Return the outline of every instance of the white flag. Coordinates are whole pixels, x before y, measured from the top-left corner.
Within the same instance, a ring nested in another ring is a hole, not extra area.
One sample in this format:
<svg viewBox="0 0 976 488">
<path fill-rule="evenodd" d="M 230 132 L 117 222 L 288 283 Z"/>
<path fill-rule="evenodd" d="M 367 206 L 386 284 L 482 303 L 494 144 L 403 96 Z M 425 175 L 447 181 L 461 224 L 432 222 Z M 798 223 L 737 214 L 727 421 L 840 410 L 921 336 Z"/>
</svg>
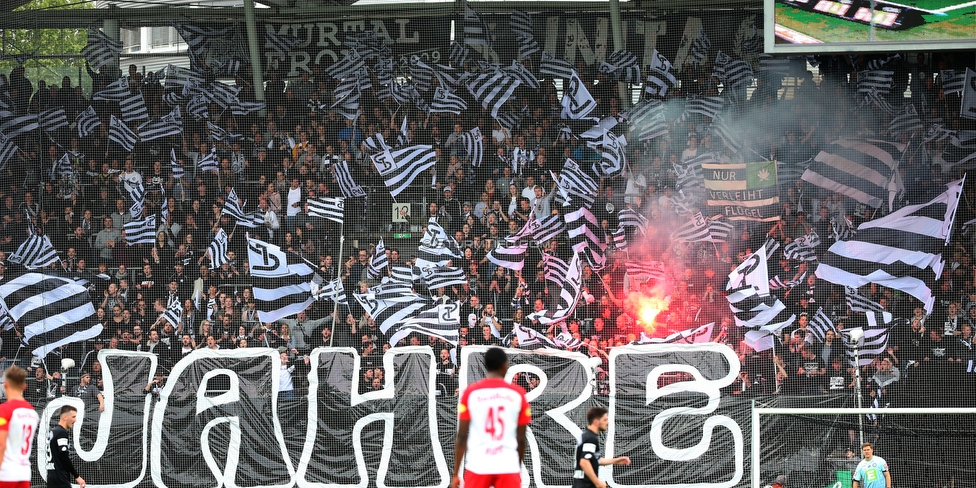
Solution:
<svg viewBox="0 0 976 488">
<path fill-rule="evenodd" d="M 969 119 L 976 119 L 976 72 L 968 68 L 967 67 L 964 87 L 962 91 L 962 98 L 960 110 L 960 116 Z"/>
</svg>

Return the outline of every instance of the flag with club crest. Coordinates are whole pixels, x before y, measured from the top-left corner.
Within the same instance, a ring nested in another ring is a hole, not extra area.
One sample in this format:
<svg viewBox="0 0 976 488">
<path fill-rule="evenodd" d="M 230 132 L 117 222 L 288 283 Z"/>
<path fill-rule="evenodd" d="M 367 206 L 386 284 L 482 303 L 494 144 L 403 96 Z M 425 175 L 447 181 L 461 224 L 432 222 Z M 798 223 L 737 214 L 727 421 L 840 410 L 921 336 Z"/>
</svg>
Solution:
<svg viewBox="0 0 976 488">
<path fill-rule="evenodd" d="M 208 252 L 210 257 L 210 263 L 209 268 L 212 270 L 220 268 L 224 263 L 229 262 L 228 251 L 228 246 L 229 240 L 228 236 L 224 230 L 220 228 L 208 248 Z"/>
<path fill-rule="evenodd" d="M 112 115 L 110 121 L 108 136 L 108 140 L 117 144 L 127 152 L 131 152 L 138 141 L 138 135 L 133 131 L 121 120 Z"/>
<path fill-rule="evenodd" d="M 147 244 L 154 244 L 156 239 L 156 215 L 151 215 L 143 219 L 133 220 L 124 224 L 125 236 L 126 243 L 130 245 Z"/>
<path fill-rule="evenodd" d="M 339 224 L 343 223 L 344 209 L 344 197 L 320 197 L 314 198 L 308 200 L 309 210 L 308 215 L 311 217 L 317 217 L 326 219 Z"/>
<path fill-rule="evenodd" d="M 389 263 L 384 243 L 382 237 L 381 237 L 375 248 L 374 253 L 369 262 L 368 273 L 370 277 L 375 279 L 385 274 Z"/>
<path fill-rule="evenodd" d="M 155 121 L 148 121 L 138 127 L 141 141 L 150 141 L 169 136 L 179 135 L 183 133 L 183 122 L 179 105 L 168 114 Z"/>
<path fill-rule="evenodd" d="M 87 109 L 79 113 L 75 118 L 79 138 L 83 138 L 87 137 L 93 133 L 96 127 L 100 126 L 102 123 L 95 110 L 90 104 Z"/>
<path fill-rule="evenodd" d="M 543 51 L 539 69 L 539 74 L 546 75 L 556 78 L 568 79 L 572 77 L 575 72 L 575 70 L 570 62 L 556 58 L 554 55 Z"/>
<path fill-rule="evenodd" d="M 644 88 L 645 93 L 653 97 L 662 98 L 666 97 L 669 91 L 677 82 L 671 62 L 661 53 L 655 49 L 653 55 L 652 61 L 648 68 Z"/>
<path fill-rule="evenodd" d="M 480 167 L 483 161 L 485 152 L 484 147 L 484 140 L 480 128 L 476 126 L 470 130 L 462 134 L 461 141 L 464 147 L 470 163 L 474 167 Z"/>
<path fill-rule="evenodd" d="M 449 113 L 458 114 L 467 109 L 467 105 L 463 98 L 449 90 L 444 88 L 438 87 L 430 104 L 431 113 Z"/>
<path fill-rule="evenodd" d="M 387 150 L 370 157 L 379 174 L 384 180 L 391 195 L 395 197 L 409 186 L 416 178 L 436 164 L 435 153 L 430 145 L 416 145 L 393 150 Z"/>
<path fill-rule="evenodd" d="M 789 244 L 785 246 L 783 254 L 786 259 L 794 259 L 804 261 L 813 261 L 817 259 L 815 250 L 821 243 L 819 236 L 815 231 L 811 230 L 810 234 L 797 237 Z"/>
<path fill-rule="evenodd" d="M 40 235 L 30 232 L 27 238 L 8 258 L 11 262 L 21 265 L 28 269 L 33 269 L 44 268 L 60 260 L 56 250 L 47 235 Z"/>
<path fill-rule="evenodd" d="M 583 83 L 575 69 L 569 79 L 568 87 L 564 89 L 562 101 L 562 118 L 578 120 L 584 118 L 592 112 L 596 108 L 597 102 L 590 92 Z"/>
</svg>

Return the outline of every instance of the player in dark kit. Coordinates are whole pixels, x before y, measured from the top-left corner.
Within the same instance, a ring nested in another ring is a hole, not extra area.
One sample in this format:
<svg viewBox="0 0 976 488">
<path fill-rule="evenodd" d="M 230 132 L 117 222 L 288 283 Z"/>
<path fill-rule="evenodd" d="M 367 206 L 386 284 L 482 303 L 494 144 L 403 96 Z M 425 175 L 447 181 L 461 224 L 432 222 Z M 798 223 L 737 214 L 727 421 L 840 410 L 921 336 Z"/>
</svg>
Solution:
<svg viewBox="0 0 976 488">
<path fill-rule="evenodd" d="M 70 406 L 61 407 L 59 424 L 49 433 L 49 446 L 47 468 L 48 473 L 47 484 L 48 488 L 71 488 L 73 480 L 81 488 L 86 488 L 86 481 L 79 475 L 70 458 L 70 436 L 68 431 L 72 428 L 77 419 L 77 408 Z"/>
<path fill-rule="evenodd" d="M 572 488 L 607 488 L 607 484 L 598 478 L 598 470 L 600 465 L 630 465 L 630 457 L 603 458 L 600 444 L 599 433 L 607 430 L 609 422 L 607 409 L 602 407 L 591 407 L 587 413 L 588 427 L 584 429 L 579 443 L 576 450 L 576 461 L 572 484 Z"/>
</svg>

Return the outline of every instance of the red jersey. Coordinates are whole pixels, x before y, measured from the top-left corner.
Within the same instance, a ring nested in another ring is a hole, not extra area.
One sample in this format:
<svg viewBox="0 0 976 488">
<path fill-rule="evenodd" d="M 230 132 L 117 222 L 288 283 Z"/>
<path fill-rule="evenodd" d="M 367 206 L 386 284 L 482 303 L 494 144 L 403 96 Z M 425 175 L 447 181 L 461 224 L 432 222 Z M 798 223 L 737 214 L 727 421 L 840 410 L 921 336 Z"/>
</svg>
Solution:
<svg viewBox="0 0 976 488">
<path fill-rule="evenodd" d="M 0 405 L 0 430 L 8 432 L 6 446 L 0 471 L 0 481 L 31 481 L 30 455 L 34 437 L 39 421 L 39 417 L 31 404 L 24 400 L 9 400 Z"/>
<path fill-rule="evenodd" d="M 468 446 L 465 458 L 465 468 L 469 471 L 480 474 L 496 474 L 519 473 L 521 468 L 518 453 L 517 427 L 531 422 L 531 410 L 523 388 L 498 378 L 487 378 L 468 386 L 461 397 L 458 411 L 460 420 L 469 420 Z"/>
</svg>

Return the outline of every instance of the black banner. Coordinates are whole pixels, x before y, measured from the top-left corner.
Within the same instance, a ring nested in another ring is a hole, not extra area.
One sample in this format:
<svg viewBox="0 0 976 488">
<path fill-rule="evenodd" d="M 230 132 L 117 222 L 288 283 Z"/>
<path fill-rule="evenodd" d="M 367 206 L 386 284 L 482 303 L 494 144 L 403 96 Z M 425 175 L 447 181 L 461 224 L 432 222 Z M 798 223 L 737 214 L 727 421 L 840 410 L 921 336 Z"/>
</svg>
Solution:
<svg viewBox="0 0 976 488">
<path fill-rule="evenodd" d="M 278 400 L 281 363 L 277 350 L 261 348 L 220 351 L 197 350 L 177 364 L 157 399 L 145 390 L 156 369 L 155 357 L 147 353 L 101 350 L 105 388 L 105 412 L 72 397 L 53 400 L 43 412 L 40 440 L 57 421 L 57 411 L 64 403 L 81 407 L 74 442 L 81 474 L 92 488 L 241 486 L 245 487 L 447 487 L 452 464 L 457 396 L 437 396 L 437 358 L 429 347 L 394 348 L 384 356 L 382 389 L 359 388 L 365 367 L 355 349 L 319 348 L 309 358 L 306 397 Z M 585 410 L 598 404 L 609 408 L 611 423 L 605 438 L 605 456 L 630 456 L 631 466 L 616 466 L 602 474 L 613 487 L 675 486 L 746 487 L 751 483 L 751 399 L 728 394 L 728 386 L 738 379 L 739 361 L 732 349 L 720 344 L 682 344 L 614 347 L 607 362 L 566 351 L 540 352 L 510 350 L 510 375 L 531 374 L 540 380 L 527 394 L 534 410 L 522 483 L 538 488 L 570 486 L 575 445 L 585 424 Z M 828 417 L 801 424 L 791 417 L 766 417 L 762 425 L 762 479 L 799 471 L 814 487 L 822 479 L 829 483 L 834 473 L 825 453 L 831 441 L 847 438 L 851 420 Z M 886 441 L 883 453 L 891 466 L 915 466 L 927 459 L 918 452 L 968 452 L 976 447 L 973 437 L 944 442 L 945 429 L 923 439 L 924 420 L 906 418 L 914 436 L 901 447 Z M 850 395 L 772 398 L 761 398 L 763 406 L 851 407 Z M 484 376 L 483 347 L 469 346 L 462 350 L 457 378 L 461 389 Z M 954 417 L 940 428 L 970 432 L 971 417 Z M 971 468 L 952 472 L 961 487 L 974 480 Z M 37 455 L 46 459 L 46 442 L 37 441 Z"/>
</svg>

